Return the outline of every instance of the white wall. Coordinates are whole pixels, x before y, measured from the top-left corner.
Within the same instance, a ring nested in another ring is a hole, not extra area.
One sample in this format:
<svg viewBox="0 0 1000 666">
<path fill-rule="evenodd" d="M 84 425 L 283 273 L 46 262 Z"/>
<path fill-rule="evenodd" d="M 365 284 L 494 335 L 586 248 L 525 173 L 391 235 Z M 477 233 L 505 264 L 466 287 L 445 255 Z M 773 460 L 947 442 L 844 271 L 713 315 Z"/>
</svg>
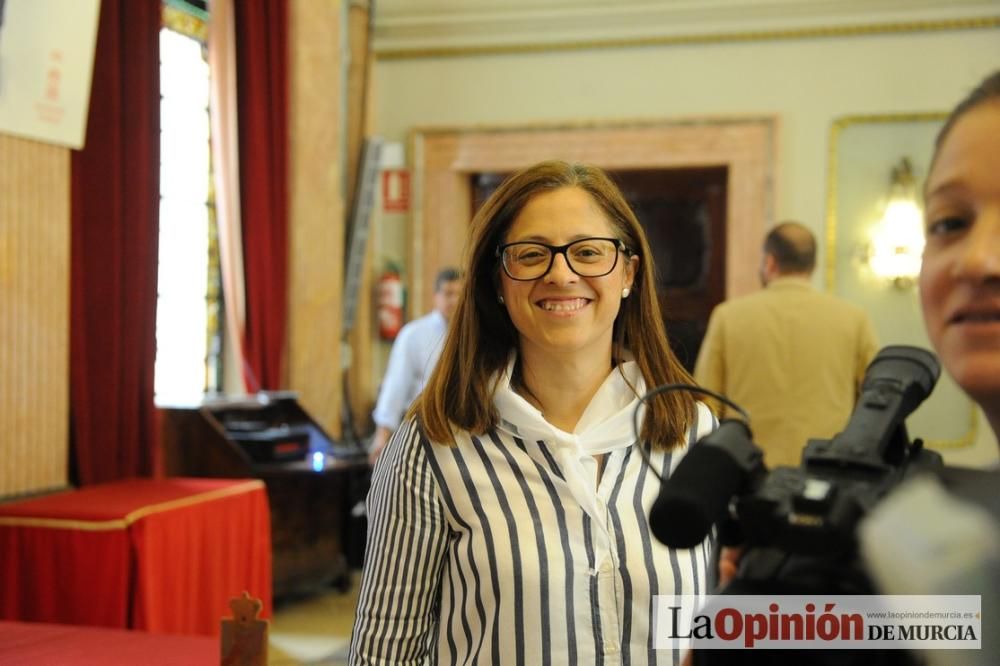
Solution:
<svg viewBox="0 0 1000 666">
<path fill-rule="evenodd" d="M 824 215 L 826 145 L 832 119 L 847 114 L 946 110 L 985 74 L 1000 65 L 1000 29 L 951 32 L 656 47 L 378 61 L 374 69 L 377 89 L 376 131 L 390 140 L 404 141 L 414 126 L 496 124 L 613 119 L 651 119 L 714 115 L 777 114 L 782 124 L 776 215 L 780 218 L 797 218 L 819 228 Z"/>
<path fill-rule="evenodd" d="M 827 156 L 830 128 L 835 119 L 846 115 L 946 111 L 989 72 L 1000 66 L 1000 28 L 973 30 L 710 44 L 379 60 L 374 68 L 377 96 L 375 131 L 390 140 L 405 142 L 415 126 L 516 125 L 538 123 L 772 114 L 781 119 L 776 191 L 776 219 L 797 219 L 812 227 L 822 239 L 826 208 Z M 377 255 L 405 259 L 405 235 L 400 224 L 381 230 Z M 996 447 L 989 442 L 964 462 L 981 463 L 996 458 Z"/>
</svg>

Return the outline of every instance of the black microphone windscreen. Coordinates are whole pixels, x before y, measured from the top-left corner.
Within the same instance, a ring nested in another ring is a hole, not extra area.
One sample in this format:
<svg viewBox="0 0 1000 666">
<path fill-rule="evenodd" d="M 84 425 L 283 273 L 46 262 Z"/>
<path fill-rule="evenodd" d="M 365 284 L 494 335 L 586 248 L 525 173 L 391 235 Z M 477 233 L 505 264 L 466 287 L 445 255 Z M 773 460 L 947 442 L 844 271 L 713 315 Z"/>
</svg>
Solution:
<svg viewBox="0 0 1000 666">
<path fill-rule="evenodd" d="M 691 449 L 663 485 L 650 513 L 650 528 L 654 536 L 665 545 L 676 548 L 691 548 L 702 542 L 708 535 L 713 524 L 720 521 L 726 516 L 730 499 L 741 487 L 745 473 L 729 453 L 717 446 L 702 442 Z"/>
</svg>

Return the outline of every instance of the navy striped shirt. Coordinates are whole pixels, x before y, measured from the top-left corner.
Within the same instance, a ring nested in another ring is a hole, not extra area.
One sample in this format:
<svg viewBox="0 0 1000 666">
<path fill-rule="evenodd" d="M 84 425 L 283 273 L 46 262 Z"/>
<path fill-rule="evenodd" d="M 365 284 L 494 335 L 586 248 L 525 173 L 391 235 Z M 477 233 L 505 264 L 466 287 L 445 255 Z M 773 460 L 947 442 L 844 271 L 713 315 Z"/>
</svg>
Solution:
<svg viewBox="0 0 1000 666">
<path fill-rule="evenodd" d="M 369 522 L 367 554 L 351 648 L 352 664 L 679 664 L 681 649 L 653 650 L 653 596 L 659 594 L 705 595 L 712 545 L 709 540 L 689 550 L 668 549 L 651 537 L 647 514 L 660 489 L 633 443 L 610 448 L 599 482 L 593 454 L 571 444 L 576 436 L 564 433 L 545 439 L 515 435 L 534 432 L 507 422 L 480 437 L 458 433 L 456 447 L 430 443 L 411 419 L 398 430 L 377 463 L 368 500 Z M 686 443 L 671 452 L 652 452 L 650 461 L 660 475 L 667 476 L 691 444 L 716 426 L 715 417 L 701 404 Z"/>
</svg>

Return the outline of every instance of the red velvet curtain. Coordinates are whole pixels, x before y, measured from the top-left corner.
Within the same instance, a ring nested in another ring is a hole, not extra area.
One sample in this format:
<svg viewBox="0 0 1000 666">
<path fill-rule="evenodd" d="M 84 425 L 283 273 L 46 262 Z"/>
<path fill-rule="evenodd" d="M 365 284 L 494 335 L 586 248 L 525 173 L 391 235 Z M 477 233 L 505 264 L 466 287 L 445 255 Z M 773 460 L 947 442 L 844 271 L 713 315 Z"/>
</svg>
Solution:
<svg viewBox="0 0 1000 666">
<path fill-rule="evenodd" d="M 161 0 L 102 0 L 85 148 L 73 153 L 71 161 L 71 294 L 70 339 L 71 445 L 79 484 L 86 485 L 152 473 L 158 434 L 154 424 L 153 380 L 157 285 L 159 182 L 159 33 L 161 18 Z"/>
<path fill-rule="evenodd" d="M 234 3 L 237 68 L 237 100 L 239 120 L 240 202 L 242 220 L 246 298 L 244 345 L 244 377 L 249 390 L 281 388 L 284 381 L 282 366 L 286 335 L 288 266 L 287 106 L 288 102 L 288 25 L 286 0 L 260 0 Z"/>
</svg>

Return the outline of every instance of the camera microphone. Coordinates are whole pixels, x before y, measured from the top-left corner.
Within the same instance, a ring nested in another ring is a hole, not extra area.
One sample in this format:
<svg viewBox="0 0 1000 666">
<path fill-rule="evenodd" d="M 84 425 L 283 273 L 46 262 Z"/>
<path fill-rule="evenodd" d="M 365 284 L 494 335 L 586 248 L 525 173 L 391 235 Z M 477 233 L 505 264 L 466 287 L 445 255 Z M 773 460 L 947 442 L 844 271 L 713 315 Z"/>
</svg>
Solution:
<svg viewBox="0 0 1000 666">
<path fill-rule="evenodd" d="M 713 524 L 721 522 L 727 515 L 730 499 L 742 491 L 747 484 L 765 473 L 762 451 L 753 444 L 751 431 L 744 422 L 736 420 L 724 420 L 717 429 L 694 445 L 681 461 L 664 485 L 650 512 L 650 528 L 655 537 L 666 546 L 677 548 L 691 548 L 702 542 L 709 534 Z"/>
</svg>

